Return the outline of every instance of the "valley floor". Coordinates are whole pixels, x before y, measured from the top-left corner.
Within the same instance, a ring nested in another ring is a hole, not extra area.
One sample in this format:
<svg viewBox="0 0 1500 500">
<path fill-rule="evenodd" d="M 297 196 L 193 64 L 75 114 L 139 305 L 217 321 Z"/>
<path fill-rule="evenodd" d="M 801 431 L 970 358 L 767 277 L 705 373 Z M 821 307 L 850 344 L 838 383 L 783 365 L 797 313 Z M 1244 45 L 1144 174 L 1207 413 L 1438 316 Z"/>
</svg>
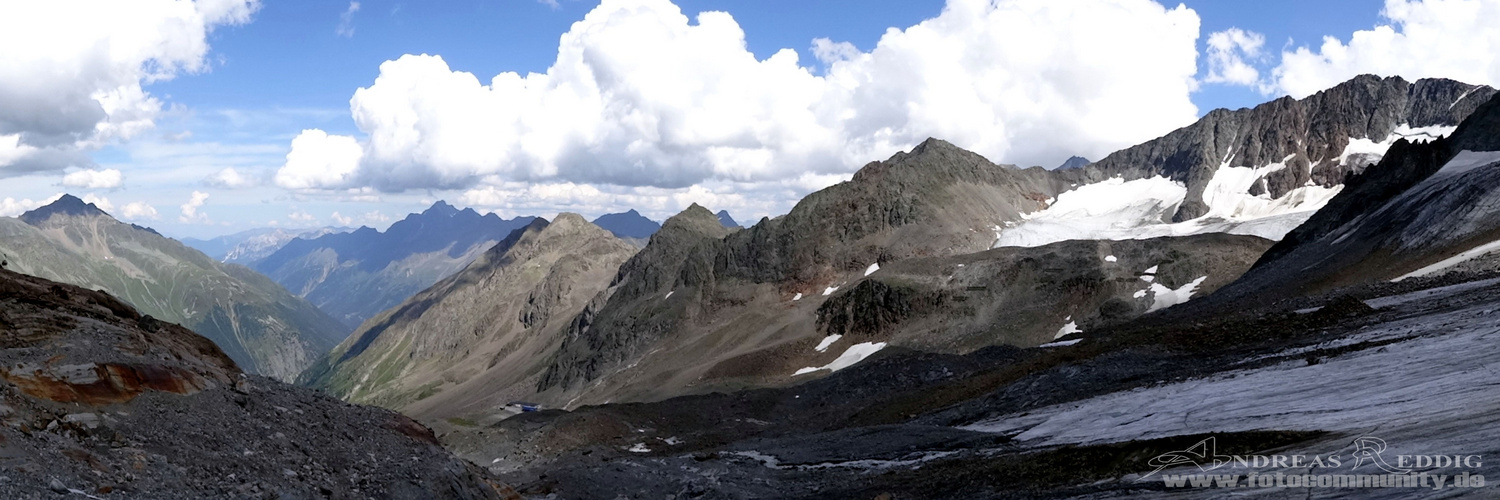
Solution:
<svg viewBox="0 0 1500 500">
<path fill-rule="evenodd" d="M 1035 349 L 993 348 L 963 357 L 909 352 L 885 353 L 836 375 L 795 387 L 523 415 L 490 427 L 461 429 L 442 437 L 449 448 L 499 474 L 527 495 L 565 497 L 770 497 L 927 498 L 1136 497 L 1235 498 L 1411 498 L 1494 497 L 1495 487 L 1453 487 L 1454 476 L 1463 473 L 1500 479 L 1494 461 L 1500 454 L 1500 378 L 1493 350 L 1500 337 L 1500 279 L 1410 291 L 1420 284 L 1352 292 L 1363 300 L 1341 295 L 1286 311 L 1192 322 L 1159 316 L 1091 335 L 1072 346 Z M 1245 475 L 1385 474 L 1370 454 L 1384 458 L 1390 467 L 1447 476 L 1447 488 L 1403 488 L 1326 488 L 1246 487 Z M 1206 472 L 1191 463 L 1176 463 L 1157 472 L 1153 457 L 1184 456 L 1212 436 L 1207 462 L 1216 456 L 1230 463 L 1208 474 L 1237 475 L 1238 488 L 1167 486 L 1162 479 Z M 1322 456 L 1324 466 L 1244 467 L 1230 456 Z M 1478 457 L 1465 466 L 1417 467 L 1418 456 Z"/>
</svg>

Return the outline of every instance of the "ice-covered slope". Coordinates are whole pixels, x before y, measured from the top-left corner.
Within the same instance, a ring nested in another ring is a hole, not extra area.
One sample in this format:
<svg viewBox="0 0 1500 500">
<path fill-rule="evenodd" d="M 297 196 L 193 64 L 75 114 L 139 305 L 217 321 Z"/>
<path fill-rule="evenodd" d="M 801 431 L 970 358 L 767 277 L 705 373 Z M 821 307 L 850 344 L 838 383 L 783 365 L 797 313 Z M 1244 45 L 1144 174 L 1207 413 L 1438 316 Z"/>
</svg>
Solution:
<svg viewBox="0 0 1500 500">
<path fill-rule="evenodd" d="M 1072 239 L 1126 239 L 1219 232 L 1254 235 L 1277 241 L 1338 195 L 1346 177 L 1377 161 L 1397 140 L 1430 140 L 1453 133 L 1456 125 L 1495 91 L 1446 80 L 1420 80 L 1412 84 L 1400 79 L 1363 76 L 1302 100 L 1285 98 L 1250 109 L 1213 111 L 1195 124 L 1149 142 L 1113 154 L 1085 168 L 1088 178 L 1041 211 L 1030 213 L 1019 223 L 997 228 L 997 246 L 1032 246 Z"/>
</svg>

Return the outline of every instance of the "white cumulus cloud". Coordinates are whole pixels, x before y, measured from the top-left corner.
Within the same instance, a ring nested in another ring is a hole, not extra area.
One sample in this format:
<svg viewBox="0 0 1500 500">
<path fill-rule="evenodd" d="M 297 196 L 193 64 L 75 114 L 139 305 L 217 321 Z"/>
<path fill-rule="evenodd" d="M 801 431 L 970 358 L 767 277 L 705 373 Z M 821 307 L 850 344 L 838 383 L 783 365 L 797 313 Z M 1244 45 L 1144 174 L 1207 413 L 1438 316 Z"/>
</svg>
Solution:
<svg viewBox="0 0 1500 500">
<path fill-rule="evenodd" d="M 199 212 L 199 209 L 203 207 L 210 196 L 209 194 L 198 191 L 193 191 L 188 202 L 180 206 L 181 214 L 179 218 L 179 222 L 188 223 L 201 222 L 205 223 L 209 222 L 207 215 Z"/>
<path fill-rule="evenodd" d="M 86 203 L 94 204 L 98 208 L 106 212 L 114 212 L 114 205 L 109 201 L 107 197 L 98 196 L 90 192 L 81 199 Z"/>
<path fill-rule="evenodd" d="M 807 178 L 837 180 L 871 160 L 883 159 L 932 135 L 1004 162 L 1053 165 L 1074 154 L 1097 157 L 1193 122 L 1197 111 L 1189 99 L 1197 69 L 1198 16 L 1185 6 L 1169 9 L 1149 0 L 1114 0 L 1092 3 L 1033 0 L 950 0 L 940 15 L 904 30 L 889 30 L 870 52 L 827 39 L 813 42 L 813 52 L 826 68 L 818 74 L 791 49 L 758 60 L 746 47 L 744 32 L 728 12 L 703 12 L 692 19 L 667 0 L 605 0 L 561 38 L 556 61 L 544 74 L 502 73 L 486 80 L 452 68 L 438 55 L 407 55 L 383 64 L 373 85 L 355 91 L 350 109 L 361 134 L 358 138 L 308 130 L 296 138 L 275 183 L 293 190 L 372 188 L 387 191 L 430 188 L 485 189 L 516 182 L 541 184 L 568 191 L 622 186 L 683 191 L 715 185 L 778 191 Z M 784 204 L 806 190 L 775 201 Z"/>
<path fill-rule="evenodd" d="M 13 217 L 18 216 L 26 212 L 51 203 L 62 197 L 65 193 L 57 193 L 51 197 L 42 200 L 22 199 L 16 199 L 11 197 L 7 197 L 0 201 L 0 217 Z"/>
<path fill-rule="evenodd" d="M 275 184 L 290 189 L 301 190 L 350 185 L 364 153 L 360 145 L 354 138 L 346 136 L 331 136 L 320 129 L 302 131 L 292 142 L 290 151 L 286 156 L 286 162 L 275 175 Z"/>
<path fill-rule="evenodd" d="M 353 218 L 339 214 L 341 212 L 335 211 L 329 217 L 341 226 L 350 226 L 353 222 Z"/>
<path fill-rule="evenodd" d="M 206 178 L 205 183 L 211 186 L 226 189 L 239 189 L 257 186 L 256 180 L 249 176 L 243 174 L 231 167 L 227 167 Z"/>
<path fill-rule="evenodd" d="M 1260 82 L 1260 71 L 1245 59 L 1253 61 L 1262 57 L 1262 49 L 1266 40 L 1262 34 L 1237 28 L 1211 33 L 1207 40 L 1207 58 L 1208 72 L 1203 81 L 1209 83 L 1223 83 L 1250 86 Z"/>
<path fill-rule="evenodd" d="M 116 169 L 95 170 L 85 169 L 66 174 L 63 179 L 62 184 L 67 187 L 86 189 L 111 189 L 120 187 L 123 183 L 123 175 L 121 171 Z"/>
<path fill-rule="evenodd" d="M 151 205 L 144 202 L 132 202 L 127 204 L 123 207 L 121 215 L 126 219 L 139 220 L 145 219 L 154 220 L 159 218 L 158 211 Z"/>
<path fill-rule="evenodd" d="M 258 0 L 141 0 L 128 2 L 113 0 L 72 0 L 64 1 L 0 1 L 0 177 L 88 164 L 82 152 L 115 139 L 127 138 L 151 126 L 163 103 L 142 89 L 144 85 L 207 69 L 207 35 L 219 26 L 245 23 L 259 6 Z"/>
<path fill-rule="evenodd" d="M 1500 29 L 1496 29 L 1496 20 L 1500 20 L 1500 0 L 1387 0 L 1381 13 L 1386 22 L 1368 30 L 1355 31 L 1346 41 L 1331 36 L 1325 37 L 1318 48 L 1299 47 L 1283 53 L 1279 64 L 1272 73 L 1267 90 L 1301 98 L 1364 73 L 1413 79 L 1433 77 L 1449 78 L 1473 84 L 1500 86 Z"/>
</svg>

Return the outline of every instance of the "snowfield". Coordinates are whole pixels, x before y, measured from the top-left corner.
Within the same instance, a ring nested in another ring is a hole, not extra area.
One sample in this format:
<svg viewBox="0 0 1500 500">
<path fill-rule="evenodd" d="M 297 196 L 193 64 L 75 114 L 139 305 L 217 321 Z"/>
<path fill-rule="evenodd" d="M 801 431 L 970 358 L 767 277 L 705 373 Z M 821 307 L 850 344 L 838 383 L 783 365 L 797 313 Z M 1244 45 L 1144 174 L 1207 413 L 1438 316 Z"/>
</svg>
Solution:
<svg viewBox="0 0 1500 500">
<path fill-rule="evenodd" d="M 993 247 L 1034 247 L 1067 240 L 1124 240 L 1211 233 L 1251 235 L 1278 241 L 1342 191 L 1342 185 L 1330 188 L 1311 184 L 1295 188 L 1278 198 L 1272 198 L 1266 188 L 1265 176 L 1287 168 L 1293 156 L 1259 167 L 1235 166 L 1235 154 L 1231 150 L 1205 188 L 1202 198 L 1209 210 L 1202 217 L 1178 223 L 1170 223 L 1172 216 L 1187 197 L 1187 186 L 1164 177 L 1156 177 L 1126 181 L 1119 177 L 1078 187 L 1061 194 L 1043 210 L 1024 215 L 1021 222 L 1010 227 L 997 227 L 997 239 Z M 1351 162 L 1366 163 L 1376 161 L 1399 139 L 1428 140 L 1451 134 L 1455 128 L 1438 126 L 1417 128 L 1401 125 L 1388 137 L 1378 142 L 1368 139 L 1352 139 L 1339 158 L 1341 164 Z M 1472 153 L 1454 169 L 1473 168 L 1500 159 L 1491 153 Z M 1259 185 L 1261 194 L 1250 194 Z"/>
<path fill-rule="evenodd" d="M 1040 211 L 1024 215 L 1024 220 L 1013 227 L 998 229 L 995 247 L 1035 247 L 1066 240 L 1125 240 L 1212 233 L 1251 235 L 1277 240 L 1305 221 L 1341 191 L 1342 187 L 1305 186 L 1293 190 L 1281 198 L 1271 199 L 1269 195 L 1251 196 L 1247 191 L 1270 170 L 1235 167 L 1222 168 L 1205 191 L 1205 203 L 1209 203 L 1209 212 L 1201 218 L 1170 224 L 1171 217 L 1186 197 L 1186 186 L 1162 177 L 1126 181 L 1116 178 L 1082 187 L 1059 195 L 1056 203 Z"/>
</svg>

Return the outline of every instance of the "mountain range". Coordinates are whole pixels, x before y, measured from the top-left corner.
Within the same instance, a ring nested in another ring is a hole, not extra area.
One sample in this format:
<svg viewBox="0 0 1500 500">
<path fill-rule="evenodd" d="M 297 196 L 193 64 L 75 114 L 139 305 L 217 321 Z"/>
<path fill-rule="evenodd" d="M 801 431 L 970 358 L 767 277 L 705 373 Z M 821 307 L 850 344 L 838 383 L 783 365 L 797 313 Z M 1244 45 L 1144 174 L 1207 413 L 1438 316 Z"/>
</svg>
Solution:
<svg viewBox="0 0 1500 500">
<path fill-rule="evenodd" d="M 251 372 L 290 381 L 320 355 L 347 336 L 347 328 L 263 276 L 241 266 L 222 263 L 150 229 L 118 221 L 93 205 L 67 195 L 17 218 L 0 218 L 0 251 L 13 271 L 110 293 L 158 320 L 184 325 L 218 344 L 238 365 Z"/>
<path fill-rule="evenodd" d="M 350 232 L 352 228 L 334 227 L 311 229 L 258 228 L 205 240 L 190 238 L 182 238 L 180 242 L 223 262 L 240 264 L 248 266 L 274 253 L 286 244 L 295 239 L 314 239 L 323 235 Z"/>
<path fill-rule="evenodd" d="M 460 210 L 440 200 L 423 212 L 411 214 L 393 224 L 384 232 L 365 227 L 346 233 L 328 234 L 310 239 L 295 239 L 251 266 L 300 297 L 304 298 L 351 329 L 461 269 L 513 231 L 530 223 L 535 217 L 519 217 L 507 220 L 492 214 L 481 215 L 470 208 Z"/>
<path fill-rule="evenodd" d="M 1405 138 L 1450 131 L 1494 90 L 1451 81 L 1361 77 L 1303 100 L 1280 99 L 1249 110 L 1211 112 L 1196 124 L 1076 168 L 1050 170 L 999 165 L 936 138 L 858 171 L 850 181 L 810 194 L 785 215 L 733 232 L 715 214 L 696 206 L 667 220 L 607 283 L 577 290 L 599 290 L 562 330 L 527 348 L 525 367 L 478 376 L 473 370 L 432 385 L 392 382 L 400 409 L 484 420 L 505 415 L 501 400 L 434 397 L 424 406 L 410 396 L 483 378 L 485 391 L 567 408 L 605 402 L 658 400 L 684 394 L 792 384 L 833 372 L 889 347 L 960 355 L 995 345 L 1034 346 L 1119 323 L 1207 295 L 1239 278 L 1278 240 L 1346 188 L 1342 182 Z M 361 385 L 350 375 L 311 377 L 305 381 L 380 404 L 381 386 Z M 416 320 L 427 331 L 463 330 L 461 316 L 451 312 Z M 467 352 L 493 352 L 479 345 L 492 335 L 477 334 L 470 340 L 443 333 Z M 370 373 L 378 360 L 403 357 L 386 354 L 329 372 Z M 644 218 L 629 212 L 597 220 L 603 226 Z M 449 289 L 429 289 L 417 303 L 440 303 Z M 1097 227 L 1121 228 L 1148 229 L 1125 239 Z M 520 292 L 492 292 L 499 303 Z M 1122 214 L 1136 219 L 1117 225 Z M 538 376 L 536 360 L 547 362 Z M 1125 209 L 1107 204 L 1123 200 Z"/>
</svg>

